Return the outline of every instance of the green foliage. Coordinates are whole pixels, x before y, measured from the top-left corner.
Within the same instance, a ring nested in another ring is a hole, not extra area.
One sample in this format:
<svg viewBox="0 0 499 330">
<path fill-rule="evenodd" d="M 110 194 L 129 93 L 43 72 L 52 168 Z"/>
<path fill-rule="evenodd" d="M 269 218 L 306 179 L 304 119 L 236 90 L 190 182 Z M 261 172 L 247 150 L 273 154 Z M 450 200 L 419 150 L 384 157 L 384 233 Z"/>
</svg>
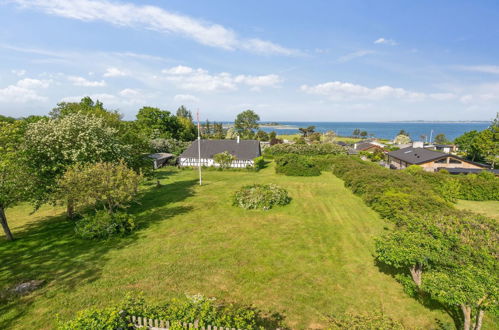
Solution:
<svg viewBox="0 0 499 330">
<path fill-rule="evenodd" d="M 116 308 L 105 308 L 103 309 L 90 309 L 78 312 L 77 316 L 73 320 L 63 323 L 58 326 L 58 330 L 85 330 L 90 329 L 95 330 L 134 329 L 124 317 L 125 315 Z"/>
<path fill-rule="evenodd" d="M 234 123 L 234 127 L 241 137 L 247 139 L 252 138 L 254 134 L 253 130 L 259 128 L 258 122 L 260 118 L 254 111 L 250 110 L 245 110 L 237 115 Z"/>
<path fill-rule="evenodd" d="M 259 156 L 254 159 L 254 167 L 256 171 L 263 169 L 265 166 L 265 161 L 263 156 Z"/>
<path fill-rule="evenodd" d="M 437 193 L 436 193 L 431 185 L 425 183 L 423 179 L 411 175 L 405 171 L 395 171 L 384 168 L 372 163 L 368 163 L 355 158 L 342 156 L 340 157 L 332 158 L 333 166 L 333 173 L 344 180 L 347 187 L 351 188 L 353 192 L 361 196 L 365 202 L 383 216 L 397 223 L 404 222 L 408 219 L 413 218 L 419 214 L 427 214 L 449 210 L 452 207 Z"/>
<path fill-rule="evenodd" d="M 182 105 L 177 109 L 176 116 L 178 117 L 187 118 L 188 120 L 192 122 L 192 115 L 191 111 L 187 109 L 184 105 Z"/>
<path fill-rule="evenodd" d="M 434 139 L 434 143 L 439 144 L 449 144 L 450 142 L 445 135 L 446 134 L 441 133 L 439 134 L 437 134 Z"/>
<path fill-rule="evenodd" d="M 255 136 L 256 139 L 260 141 L 269 141 L 269 134 L 262 130 L 258 130 Z"/>
<path fill-rule="evenodd" d="M 180 139 L 181 132 L 186 129 L 180 122 L 177 117 L 173 116 L 169 111 L 162 110 L 158 108 L 150 107 L 143 107 L 138 112 L 136 116 L 137 118 L 136 123 L 145 135 L 151 139 L 159 138 L 174 139 Z"/>
<path fill-rule="evenodd" d="M 142 176 L 129 168 L 122 162 L 114 163 L 76 164 L 70 167 L 58 181 L 57 191 L 54 195 L 55 199 L 68 205 L 70 209 L 78 211 L 90 207 L 100 208 L 101 207 L 112 213 L 117 209 L 127 206 L 134 198 L 137 194 L 139 185 L 142 180 Z"/>
<path fill-rule="evenodd" d="M 128 329 L 132 327 L 123 319 L 128 315 L 170 321 L 170 329 L 175 330 L 185 329 L 182 324 L 198 322 L 199 327 L 214 326 L 228 328 L 251 329 L 268 329 L 282 327 L 282 320 L 277 316 L 266 316 L 258 309 L 241 305 L 224 303 L 212 298 L 206 298 L 200 295 L 195 295 L 182 298 L 174 298 L 162 304 L 151 305 L 146 303 L 142 297 L 137 298 L 129 296 L 123 303 L 118 306 L 101 310 L 92 310 L 81 312 L 74 320 L 61 324 L 59 329 L 64 330 L 73 329 L 77 330 L 96 329 Z"/>
<path fill-rule="evenodd" d="M 293 154 L 310 156 L 323 155 L 346 155 L 346 149 L 339 145 L 331 143 L 325 143 L 321 144 L 277 144 L 273 145 L 269 148 L 265 149 L 265 154 L 271 156 L 276 156 L 288 154 Z"/>
<path fill-rule="evenodd" d="M 218 164 L 220 169 L 225 169 L 230 168 L 234 160 L 236 160 L 236 157 L 227 151 L 224 151 L 224 152 L 217 154 L 216 153 L 213 157 L 214 161 Z"/>
<path fill-rule="evenodd" d="M 112 214 L 103 210 L 101 210 L 92 215 L 88 215 L 77 221 L 75 227 L 75 232 L 78 237 L 85 239 L 107 239 L 112 236 L 123 236 L 132 232 L 136 228 L 135 217 L 127 213 L 119 212 Z"/>
<path fill-rule="evenodd" d="M 246 209 L 257 209 L 268 210 L 275 206 L 281 206 L 289 204 L 291 200 L 286 190 L 274 184 L 262 185 L 264 184 L 255 184 L 242 187 L 241 189 L 234 194 L 233 201 L 233 205 Z"/>
<path fill-rule="evenodd" d="M 495 201 L 499 201 L 499 178 L 496 178 L 492 173 L 492 177 L 488 175 L 483 172 L 479 176 L 470 175 L 464 176 L 459 176 L 460 187 L 458 199 L 481 201 L 490 200 Z"/>
<path fill-rule="evenodd" d="M 28 124 L 23 143 L 23 153 L 26 165 L 37 183 L 32 198 L 39 203 L 45 202 L 50 194 L 54 192 L 57 180 L 65 172 L 68 167 L 77 163 L 116 162 L 122 159 L 130 166 L 143 163 L 137 162 L 138 155 L 135 147 L 125 143 L 121 140 L 117 129 L 109 126 L 103 118 L 79 113 L 72 113 L 56 119 L 44 120 Z"/>
<path fill-rule="evenodd" d="M 393 141 L 396 144 L 407 144 L 411 142 L 411 140 L 409 136 L 405 134 L 398 134 Z"/>
<path fill-rule="evenodd" d="M 276 168 L 276 173 L 283 174 L 289 176 L 319 176 L 321 173 L 319 167 L 314 164 L 308 157 L 290 154 L 281 156 L 275 158 Z"/>
<path fill-rule="evenodd" d="M 328 318 L 329 324 L 329 328 L 332 329 L 367 330 L 402 330 L 406 329 L 401 323 L 385 315 L 381 312 L 375 311 L 377 312 L 353 313 L 348 313 L 338 316 L 331 316 Z"/>
<path fill-rule="evenodd" d="M 158 138 L 150 141 L 151 148 L 153 152 L 160 153 L 170 153 L 178 156 L 188 148 L 191 142 L 184 142 L 180 140 L 172 139 L 168 139 Z"/>
<path fill-rule="evenodd" d="M 102 102 L 98 101 L 99 100 L 94 101 L 88 96 L 81 99 L 80 103 L 74 102 L 64 102 L 58 103 L 56 108 L 52 109 L 52 110 L 49 114 L 51 118 L 55 119 L 64 117 L 69 115 L 78 113 L 83 115 L 94 116 L 101 118 L 106 122 L 109 126 L 117 128 L 119 126 L 121 119 L 121 115 L 116 111 L 110 111 L 105 109 Z"/>
</svg>

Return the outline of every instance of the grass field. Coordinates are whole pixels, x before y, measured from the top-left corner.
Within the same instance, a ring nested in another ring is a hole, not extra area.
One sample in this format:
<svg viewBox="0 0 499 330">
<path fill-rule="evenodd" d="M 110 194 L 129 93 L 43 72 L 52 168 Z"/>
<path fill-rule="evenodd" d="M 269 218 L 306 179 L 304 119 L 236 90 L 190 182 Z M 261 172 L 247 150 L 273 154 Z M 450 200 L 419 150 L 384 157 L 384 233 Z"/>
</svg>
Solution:
<svg viewBox="0 0 499 330">
<path fill-rule="evenodd" d="M 310 178 L 277 176 L 271 166 L 258 173 L 205 171 L 203 186 L 197 186 L 196 171 L 168 169 L 160 172 L 163 187 L 157 189 L 152 185 L 145 190 L 141 204 L 131 208 L 140 221 L 142 228 L 130 237 L 99 242 L 78 240 L 73 235 L 73 224 L 58 215 L 61 210 L 46 207 L 29 217 L 30 208 L 26 205 L 7 210 L 17 241 L 11 244 L 0 238 L 0 289 L 24 280 L 45 279 L 48 284 L 32 294 L 0 305 L 0 328 L 33 329 L 48 329 L 55 326 L 57 315 L 63 320 L 73 317 L 78 310 L 109 305 L 122 300 L 125 293 L 142 291 L 149 301 L 158 302 L 173 296 L 199 293 L 245 304 L 252 304 L 262 309 L 281 313 L 290 327 L 299 329 L 324 327 L 326 314 L 379 309 L 411 326 L 425 328 L 435 327 L 437 319 L 451 325 L 451 319 L 438 309 L 430 310 L 408 297 L 391 275 L 380 271 L 373 260 L 373 237 L 385 230 L 386 223 L 343 186 L 343 182 L 329 173 Z M 293 199 L 290 205 L 266 211 L 247 211 L 231 206 L 231 195 L 240 186 L 256 182 L 279 184 L 287 189 Z"/>
<path fill-rule="evenodd" d="M 459 209 L 468 210 L 498 219 L 499 219 L 499 201 L 475 201 L 459 200 L 455 206 Z"/>
</svg>

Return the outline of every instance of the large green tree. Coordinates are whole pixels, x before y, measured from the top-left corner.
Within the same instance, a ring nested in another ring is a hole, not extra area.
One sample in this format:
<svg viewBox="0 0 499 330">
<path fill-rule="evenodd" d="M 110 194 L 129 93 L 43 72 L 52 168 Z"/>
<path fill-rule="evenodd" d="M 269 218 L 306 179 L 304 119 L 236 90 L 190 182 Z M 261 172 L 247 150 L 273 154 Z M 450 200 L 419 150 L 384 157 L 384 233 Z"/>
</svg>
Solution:
<svg viewBox="0 0 499 330">
<path fill-rule="evenodd" d="M 24 198 L 27 191 L 29 181 L 24 166 L 24 162 L 20 159 L 22 155 L 19 152 L 24 130 L 22 121 L 16 121 L 12 122 L 0 122 L 0 221 L 6 237 L 9 241 L 14 239 L 9 227 L 5 210 L 9 207 L 13 206 Z"/>
<path fill-rule="evenodd" d="M 116 128 L 109 127 L 103 118 L 79 113 L 73 113 L 54 119 L 42 120 L 28 125 L 23 144 L 23 152 L 26 164 L 31 174 L 37 181 L 37 185 L 33 190 L 32 198 L 38 206 L 47 201 L 55 189 L 57 179 L 62 176 L 68 167 L 77 163 L 92 163 L 106 161 L 112 162 L 122 159 L 128 162 L 136 161 L 134 149 L 120 141 Z M 68 215 L 71 216 L 71 209 L 68 209 Z"/>
<path fill-rule="evenodd" d="M 250 110 L 245 110 L 237 115 L 234 124 L 235 129 L 239 134 L 243 138 L 252 138 L 254 135 L 254 130 L 259 128 L 258 122 L 260 118 L 254 111 Z"/>
<path fill-rule="evenodd" d="M 98 100 L 94 101 L 89 96 L 82 98 L 80 102 L 62 102 L 57 104 L 57 107 L 53 108 L 49 115 L 50 117 L 55 119 L 64 117 L 71 114 L 78 113 L 88 115 L 93 115 L 98 117 L 102 117 L 109 125 L 115 127 L 119 126 L 121 119 L 121 115 L 116 111 L 110 111 L 104 108 L 103 103 Z"/>
<path fill-rule="evenodd" d="M 176 115 L 177 117 L 181 117 L 189 119 L 192 123 L 192 119 L 193 120 L 191 111 L 187 109 L 184 105 L 181 105 L 177 110 Z"/>
<path fill-rule="evenodd" d="M 142 107 L 136 115 L 137 119 L 136 122 L 138 126 L 150 139 L 159 138 L 172 138 L 179 139 L 180 131 L 182 130 L 182 126 L 176 116 L 174 116 L 168 111 L 153 107 Z"/>
</svg>

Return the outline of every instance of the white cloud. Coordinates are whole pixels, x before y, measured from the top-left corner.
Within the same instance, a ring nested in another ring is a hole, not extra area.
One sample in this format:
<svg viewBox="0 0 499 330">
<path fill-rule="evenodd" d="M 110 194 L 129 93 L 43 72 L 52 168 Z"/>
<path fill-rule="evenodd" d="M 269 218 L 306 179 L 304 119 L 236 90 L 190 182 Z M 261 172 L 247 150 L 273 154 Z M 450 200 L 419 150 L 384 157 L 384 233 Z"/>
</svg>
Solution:
<svg viewBox="0 0 499 330">
<path fill-rule="evenodd" d="M 32 101 L 46 101 L 47 97 L 38 94 L 38 90 L 41 89 L 48 88 L 51 83 L 51 80 L 41 80 L 29 78 L 24 78 L 26 79 L 19 80 L 16 84 L 10 85 L 0 90 L 0 102 L 11 103 L 26 103 Z"/>
<path fill-rule="evenodd" d="M 356 58 L 361 57 L 375 53 L 375 51 L 369 50 L 361 50 L 354 52 L 340 57 L 339 59 L 338 57 L 338 62 L 347 62 Z"/>
<path fill-rule="evenodd" d="M 124 97 L 136 97 L 140 95 L 140 92 L 137 90 L 129 88 L 127 88 L 120 91 L 119 94 Z"/>
<path fill-rule="evenodd" d="M 188 94 L 178 94 L 174 96 L 174 101 L 178 103 L 184 103 L 182 102 L 189 103 L 198 103 L 199 101 L 200 100 L 196 97 L 192 95 Z"/>
<path fill-rule="evenodd" d="M 493 65 L 478 65 L 474 66 L 458 66 L 457 69 L 465 71 L 494 74 L 499 74 L 499 66 Z"/>
<path fill-rule="evenodd" d="M 108 84 L 103 80 L 99 81 L 90 81 L 83 77 L 73 76 L 69 76 L 68 79 L 70 81 L 76 86 L 91 87 L 104 87 Z"/>
<path fill-rule="evenodd" d="M 346 82 L 334 81 L 320 84 L 314 86 L 302 85 L 301 90 L 307 93 L 327 96 L 329 99 L 338 101 L 359 99 L 378 100 L 389 98 L 394 98 L 415 101 L 424 99 L 426 94 L 409 91 L 402 88 L 396 88 L 389 86 L 381 86 L 373 88 Z"/>
<path fill-rule="evenodd" d="M 115 77 L 126 76 L 127 74 L 123 71 L 119 69 L 114 67 L 109 67 L 111 68 L 107 68 L 105 73 L 102 75 L 105 77 Z"/>
<path fill-rule="evenodd" d="M 26 74 L 26 70 L 11 70 L 12 73 L 20 77 L 25 75 Z"/>
<path fill-rule="evenodd" d="M 210 23 L 168 11 L 156 6 L 148 5 L 141 6 L 130 3 L 119 3 L 102 0 L 12 0 L 22 7 L 40 10 L 48 14 L 84 21 L 104 21 L 114 25 L 146 29 L 164 33 L 173 33 L 193 40 L 204 45 L 230 50 L 241 49 L 257 53 L 288 55 L 297 54 L 296 50 L 289 49 L 265 40 L 255 39 L 242 39 L 233 31 L 221 25 Z"/>
<path fill-rule="evenodd" d="M 395 41 L 396 40 L 391 39 L 380 38 L 376 40 L 375 39 L 374 44 L 384 44 L 394 46 L 399 44 Z"/>
<path fill-rule="evenodd" d="M 253 89 L 259 89 L 263 87 L 275 87 L 281 82 L 281 78 L 277 75 L 273 74 L 257 76 L 243 75 L 239 75 L 235 76 L 226 72 L 215 74 L 211 74 L 206 70 L 198 68 L 197 70 L 186 66 L 177 66 L 163 70 L 162 69 L 163 78 L 173 83 L 179 87 L 186 90 L 207 92 L 208 91 L 218 91 L 237 90 L 239 85 L 245 85 L 250 87 Z"/>
</svg>

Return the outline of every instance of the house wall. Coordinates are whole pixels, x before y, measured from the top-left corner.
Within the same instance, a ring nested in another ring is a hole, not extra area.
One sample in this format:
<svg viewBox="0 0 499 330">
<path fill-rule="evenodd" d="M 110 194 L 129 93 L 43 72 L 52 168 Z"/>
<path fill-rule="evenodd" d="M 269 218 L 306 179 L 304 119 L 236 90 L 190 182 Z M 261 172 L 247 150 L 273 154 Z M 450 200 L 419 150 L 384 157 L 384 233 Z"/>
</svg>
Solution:
<svg viewBox="0 0 499 330">
<path fill-rule="evenodd" d="M 389 155 L 388 159 L 388 163 L 389 167 L 397 169 L 403 169 L 409 166 L 411 164 L 407 164 L 407 163 L 396 158 L 390 157 Z"/>
<path fill-rule="evenodd" d="M 449 157 L 447 157 L 445 163 L 438 163 L 434 161 L 426 163 L 419 165 L 422 167 L 427 171 L 434 172 L 438 168 L 456 168 L 477 169 L 483 169 L 483 167 L 464 161 Z M 462 163 L 450 163 L 450 159 L 453 159 L 457 161 L 460 161 Z"/>
<path fill-rule="evenodd" d="M 179 165 L 185 167 L 186 167 L 190 166 L 195 167 L 199 166 L 199 163 L 198 158 L 180 158 L 179 161 Z M 253 160 L 236 160 L 232 162 L 231 167 L 234 168 L 246 168 L 249 164 L 249 166 L 253 166 L 254 164 Z M 201 166 L 205 166 L 210 167 L 212 166 L 217 167 L 220 165 L 217 163 L 212 159 L 206 158 L 202 158 L 201 161 Z"/>
</svg>

